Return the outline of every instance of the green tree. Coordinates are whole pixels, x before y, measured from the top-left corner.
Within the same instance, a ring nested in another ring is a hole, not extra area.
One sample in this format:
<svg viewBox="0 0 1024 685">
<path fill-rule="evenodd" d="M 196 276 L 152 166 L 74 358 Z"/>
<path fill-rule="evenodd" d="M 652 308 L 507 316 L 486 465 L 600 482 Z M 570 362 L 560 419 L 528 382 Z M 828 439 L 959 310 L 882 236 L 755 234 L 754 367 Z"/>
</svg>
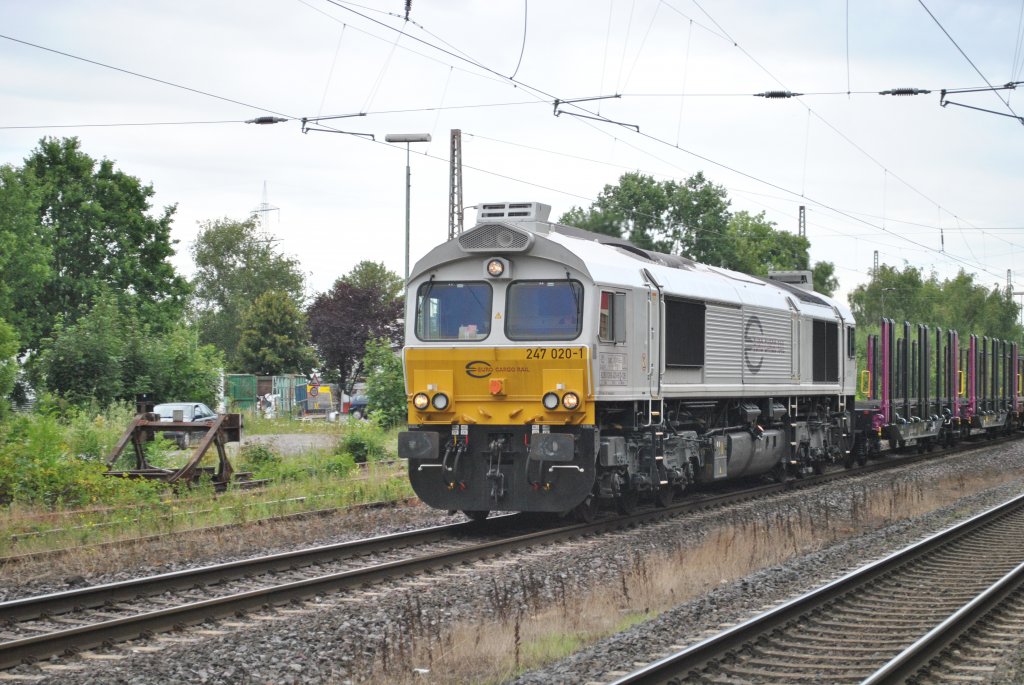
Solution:
<svg viewBox="0 0 1024 685">
<path fill-rule="evenodd" d="M 49 276 L 32 311 L 36 321 L 29 327 L 31 337 L 21 343 L 29 349 L 35 348 L 41 336 L 50 333 L 59 316 L 66 326 L 88 311 L 94 299 L 104 291 L 116 292 L 123 306 L 130 307 L 141 320 L 164 330 L 178 321 L 189 293 L 187 282 L 175 272 L 169 259 L 174 253 L 170 232 L 175 206 L 165 207 L 157 216 L 151 216 L 153 187 L 115 168 L 113 160 L 97 161 L 81 150 L 78 138 L 55 139 L 44 138 L 18 171 L 25 195 L 38 198 L 36 235 L 50 250 Z"/>
<path fill-rule="evenodd" d="M 16 357 L 18 350 L 18 341 L 15 329 L 0 317 L 0 418 L 6 413 L 8 402 L 7 398 L 14 388 L 18 369 L 18 363 Z"/>
<path fill-rule="evenodd" d="M 973 275 L 961 270 L 955 277 L 940 281 L 933 272 L 926 277 L 921 269 L 907 265 L 902 270 L 882 264 L 869 282 L 858 286 L 849 294 L 849 301 L 858 325 L 874 328 L 882 316 L 901 322 L 923 323 L 947 329 L 954 328 L 963 334 L 974 334 L 1010 340 L 1021 340 L 1024 336 L 1024 329 L 1019 325 L 1020 308 L 1013 300 L 1012 295 L 995 284 L 990 288 L 977 284 Z"/>
<path fill-rule="evenodd" d="M 617 237 L 623 237 L 642 248 L 664 253 L 684 255 L 699 262 L 766 277 L 769 270 L 809 270 L 809 243 L 806 238 L 778 229 L 761 213 L 755 216 L 743 211 L 732 214 L 729 210 L 730 203 L 725 188 L 714 184 L 699 171 L 681 183 L 671 180 L 659 182 L 650 176 L 632 172 L 621 175 L 617 185 L 607 185 L 589 209 L 574 207 L 560 218 L 558 222 Z M 838 287 L 833 264 L 826 262 L 814 264 L 815 286 L 821 292 L 830 296 Z"/>
<path fill-rule="evenodd" d="M 667 189 L 672 208 L 673 244 L 678 243 L 680 252 L 699 262 L 729 268 L 735 257 L 735 245 L 726 238 L 730 214 L 727 193 L 724 187 L 712 183 L 699 172 L 680 184 L 674 184 Z"/>
<path fill-rule="evenodd" d="M 939 296 L 941 288 L 934 275 L 926 278 L 920 269 L 908 265 L 903 271 L 883 264 L 879 268 L 870 282 L 858 286 L 849 294 L 848 299 L 858 325 L 874 325 L 884 316 L 898 321 L 931 322 L 935 320 L 932 304 Z"/>
<path fill-rule="evenodd" d="M 839 287 L 839 283 L 838 279 L 835 275 L 835 265 L 831 262 L 816 262 L 813 267 L 812 271 L 813 275 L 814 290 L 831 297 Z"/>
<path fill-rule="evenodd" d="M 225 219 L 203 223 L 190 251 L 197 267 L 193 282 L 195 294 L 194 303 L 202 342 L 214 345 L 224 352 L 229 370 L 243 370 L 236 361 L 243 318 L 256 299 L 270 291 L 284 292 L 298 307 L 303 305 L 303 275 L 296 259 L 279 254 L 268 236 L 261 232 L 255 218 L 238 221 Z"/>
<path fill-rule="evenodd" d="M 368 340 L 365 348 L 366 352 L 362 364 L 366 374 L 368 405 L 371 411 L 370 416 L 385 426 L 393 426 L 404 422 L 407 418 L 407 402 L 402 365 L 401 361 L 392 348 L 392 344 L 386 337 Z"/>
<path fill-rule="evenodd" d="M 306 324 L 306 317 L 288 294 L 277 291 L 268 291 L 258 297 L 242 319 L 242 329 L 237 352 L 236 362 L 239 368 L 261 375 L 279 375 L 289 373 L 308 373 L 315 364 L 315 355 L 309 343 L 309 331 Z"/>
<path fill-rule="evenodd" d="M 223 355 L 213 345 L 200 345 L 197 328 L 183 324 L 164 334 L 156 336 L 141 335 L 132 337 L 129 342 L 123 371 L 127 393 L 126 400 L 132 400 L 136 394 L 145 393 L 162 401 L 197 401 L 215 407 L 220 397 L 221 389 L 221 373 L 224 366 Z"/>
<path fill-rule="evenodd" d="M 94 401 L 104 405 L 120 400 L 133 401 L 136 394 L 145 393 L 164 401 L 191 400 L 214 404 L 219 394 L 219 378 L 223 358 L 214 347 L 199 345 L 195 330 L 183 324 L 161 334 L 132 313 L 124 313 L 114 294 L 100 293 L 92 309 L 73 323 L 67 325 L 59 321 L 50 338 L 43 339 L 38 359 L 31 365 L 35 384 L 72 403 L 82 405 Z"/>
<path fill-rule="evenodd" d="M 115 298 L 111 296 L 100 296 L 91 311 L 74 322 L 65 324 L 62 317 L 57 320 L 50 337 L 42 339 L 39 359 L 32 367 L 42 373 L 42 378 L 36 378 L 36 387 L 42 386 L 73 403 L 85 403 L 92 399 L 105 405 L 125 396 L 126 390 L 123 384 L 122 368 L 126 351 L 126 337 L 123 330 L 124 322 Z"/>
<path fill-rule="evenodd" d="M 308 309 L 308 317 L 312 340 L 325 366 L 325 376 L 341 383 L 346 390 L 350 390 L 369 340 L 384 337 L 396 345 L 401 343 L 403 333 L 400 323 L 404 303 L 402 278 L 379 263 L 364 261 L 356 265 L 351 272 L 336 281 L 330 291 L 318 295 Z"/>
<path fill-rule="evenodd" d="M 733 215 L 729 220 L 727 232 L 728 239 L 733 242 L 732 257 L 728 268 L 755 275 L 767 276 L 769 271 L 777 270 L 808 270 L 808 255 L 809 241 L 804 237 L 775 229 L 774 222 L 766 220 L 764 212 L 753 216 L 743 210 Z"/>
<path fill-rule="evenodd" d="M 47 312 L 40 305 L 51 277 L 51 248 L 41 233 L 38 220 L 40 199 L 38 185 L 31 176 L 25 176 L 9 165 L 0 166 L 0 317 L 14 327 L 23 346 L 22 351 L 32 346 L 44 328 L 48 329 L 52 323 Z"/>
</svg>

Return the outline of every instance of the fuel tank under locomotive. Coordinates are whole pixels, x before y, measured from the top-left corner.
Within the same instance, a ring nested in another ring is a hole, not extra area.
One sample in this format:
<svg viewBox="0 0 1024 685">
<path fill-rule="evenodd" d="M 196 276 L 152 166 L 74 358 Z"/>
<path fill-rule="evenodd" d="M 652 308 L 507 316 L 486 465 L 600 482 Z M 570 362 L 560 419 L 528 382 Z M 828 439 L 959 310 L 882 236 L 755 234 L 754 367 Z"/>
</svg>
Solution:
<svg viewBox="0 0 1024 685">
<path fill-rule="evenodd" d="M 695 431 L 683 431 L 665 435 L 656 429 L 622 436 L 610 435 L 600 437 L 599 463 L 600 497 L 620 497 L 629 493 L 646 494 L 660 500 L 659 492 L 668 489 L 677 491 L 693 483 L 755 476 L 771 472 L 785 465 L 791 450 L 786 430 L 773 429 L 756 431 L 738 430 L 700 437 Z"/>
<path fill-rule="evenodd" d="M 597 431 L 591 427 L 458 425 L 443 433 L 433 427 L 418 427 L 399 434 L 399 457 L 408 459 L 411 485 L 422 501 L 431 507 L 456 511 L 513 511 L 566 512 L 585 500 L 594 490 L 598 442 Z"/>
</svg>

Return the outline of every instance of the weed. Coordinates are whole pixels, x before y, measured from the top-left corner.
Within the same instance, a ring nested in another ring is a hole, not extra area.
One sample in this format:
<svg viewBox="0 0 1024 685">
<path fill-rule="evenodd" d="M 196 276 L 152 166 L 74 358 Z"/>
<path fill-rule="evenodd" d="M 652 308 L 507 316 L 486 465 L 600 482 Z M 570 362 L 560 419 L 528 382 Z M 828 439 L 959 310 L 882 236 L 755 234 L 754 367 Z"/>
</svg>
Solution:
<svg viewBox="0 0 1024 685">
<path fill-rule="evenodd" d="M 385 432 L 373 421 L 349 421 L 339 443 L 339 448 L 342 453 L 350 455 L 358 463 L 383 460 L 389 456 L 385 445 L 387 440 Z"/>
<path fill-rule="evenodd" d="M 266 468 L 279 466 L 282 462 L 282 458 L 268 446 L 260 443 L 246 445 L 240 449 L 240 459 L 242 464 L 254 470 L 261 470 Z"/>
</svg>

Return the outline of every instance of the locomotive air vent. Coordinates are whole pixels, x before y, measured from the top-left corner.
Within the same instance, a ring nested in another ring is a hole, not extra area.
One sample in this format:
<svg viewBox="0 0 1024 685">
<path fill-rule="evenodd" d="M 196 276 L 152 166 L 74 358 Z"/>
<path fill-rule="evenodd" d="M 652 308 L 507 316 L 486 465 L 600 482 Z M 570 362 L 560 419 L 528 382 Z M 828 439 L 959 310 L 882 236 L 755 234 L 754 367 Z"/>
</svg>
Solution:
<svg viewBox="0 0 1024 685">
<path fill-rule="evenodd" d="M 541 203 L 533 202 L 507 202 L 505 203 L 486 203 L 479 206 L 478 211 L 478 222 L 490 221 L 528 221 L 547 222 L 552 207 Z"/>
<path fill-rule="evenodd" d="M 458 238 L 461 249 L 466 252 L 523 252 L 529 249 L 533 242 L 533 235 L 522 230 L 506 224 L 494 223 L 481 224 L 462 234 Z"/>
</svg>

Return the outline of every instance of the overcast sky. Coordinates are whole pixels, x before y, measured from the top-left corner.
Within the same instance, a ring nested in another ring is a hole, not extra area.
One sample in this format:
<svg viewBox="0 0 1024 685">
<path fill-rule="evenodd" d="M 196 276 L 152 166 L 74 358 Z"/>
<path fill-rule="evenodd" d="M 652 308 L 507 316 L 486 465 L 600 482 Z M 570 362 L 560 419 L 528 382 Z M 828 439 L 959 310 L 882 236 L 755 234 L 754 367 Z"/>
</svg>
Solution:
<svg viewBox="0 0 1024 685">
<path fill-rule="evenodd" d="M 44 2 L 0 1 L 0 164 L 20 165 L 42 136 L 78 136 L 85 151 L 154 186 L 157 206 L 176 204 L 177 268 L 191 275 L 189 248 L 202 221 L 245 218 L 268 202 L 267 225 L 281 251 L 300 259 L 310 294 L 323 291 L 361 260 L 380 261 L 399 275 L 404 271 L 405 146 L 384 143 L 387 133 L 431 133 L 433 142 L 412 144 L 412 262 L 448 236 L 449 131 L 462 129 L 464 205 L 496 201 L 537 201 L 552 205 L 552 219 L 593 199 L 627 170 L 682 180 L 699 171 L 728 190 L 734 211 L 762 212 L 784 230 L 797 231 L 798 206 L 806 205 L 812 260 L 835 262 L 843 293 L 869 278 L 875 250 L 883 264 L 918 266 L 946 278 L 965 268 L 986 285 L 1005 285 L 1007 269 L 1014 270 L 1014 290 L 1024 291 L 1024 129 L 1024 92 L 1009 90 L 946 95 L 959 105 L 940 106 L 940 90 L 996 86 L 1023 79 L 1022 0 L 420 0 L 412 0 L 407 22 L 404 0 L 345 2 L 338 0 L 48 0 Z M 322 121 L 322 127 L 374 135 L 376 140 L 333 132 L 302 132 L 302 117 L 364 115 Z M 902 86 L 932 90 L 914 97 L 879 96 L 877 92 Z M 265 114 L 290 120 L 265 127 L 243 122 Z M 787 90 L 803 96 L 768 100 L 752 94 Z M 562 105 L 559 117 L 553 102 L 616 95 L 621 97 Z"/>
</svg>

